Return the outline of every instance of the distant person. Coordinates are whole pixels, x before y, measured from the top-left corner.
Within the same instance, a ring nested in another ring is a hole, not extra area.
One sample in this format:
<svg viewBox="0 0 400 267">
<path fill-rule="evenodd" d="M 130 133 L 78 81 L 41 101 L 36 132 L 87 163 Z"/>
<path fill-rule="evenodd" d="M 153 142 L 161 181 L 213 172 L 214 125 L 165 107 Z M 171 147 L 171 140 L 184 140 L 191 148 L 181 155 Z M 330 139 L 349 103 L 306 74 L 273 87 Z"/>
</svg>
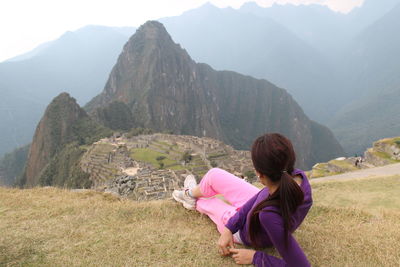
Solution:
<svg viewBox="0 0 400 267">
<path fill-rule="evenodd" d="M 185 189 L 180 191 L 174 190 L 173 195 L 174 199 L 182 204 L 185 208 L 198 211 L 208 215 L 217 226 L 218 230 L 221 234 L 218 244 L 220 254 L 226 256 L 231 255 L 237 264 L 253 264 L 257 266 L 310 266 L 305 254 L 292 235 L 304 219 L 312 205 L 311 187 L 304 172 L 298 169 L 294 169 L 295 155 L 291 141 L 279 134 L 265 134 L 254 141 L 251 151 L 253 165 L 260 181 L 265 187 L 261 190 L 239 178 L 221 169 L 215 168 L 208 171 L 197 186 L 194 176 L 188 176 L 184 183 Z M 281 255 L 282 259 L 267 254 L 260 250 L 271 246 L 275 247 Z M 255 248 L 256 249 L 238 249 L 234 248 L 234 242 Z M 217 198 L 212 197 L 220 193 L 232 206 Z"/>
</svg>

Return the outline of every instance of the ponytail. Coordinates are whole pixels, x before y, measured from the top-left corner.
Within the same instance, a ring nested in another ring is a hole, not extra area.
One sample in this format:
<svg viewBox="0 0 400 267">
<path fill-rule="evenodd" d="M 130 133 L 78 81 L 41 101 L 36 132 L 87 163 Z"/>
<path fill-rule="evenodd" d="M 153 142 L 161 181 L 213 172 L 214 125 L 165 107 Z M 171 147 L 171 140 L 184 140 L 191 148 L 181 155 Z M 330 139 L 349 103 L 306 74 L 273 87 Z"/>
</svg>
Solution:
<svg viewBox="0 0 400 267">
<path fill-rule="evenodd" d="M 301 188 L 287 172 L 288 171 L 283 171 L 280 182 L 279 189 L 278 187 L 279 195 L 279 205 L 281 213 L 282 218 L 283 218 L 285 239 L 285 243 L 286 247 L 288 243 L 289 230 L 293 227 L 291 215 L 296 211 L 297 207 L 303 203 L 304 198 L 304 194 Z"/>
</svg>

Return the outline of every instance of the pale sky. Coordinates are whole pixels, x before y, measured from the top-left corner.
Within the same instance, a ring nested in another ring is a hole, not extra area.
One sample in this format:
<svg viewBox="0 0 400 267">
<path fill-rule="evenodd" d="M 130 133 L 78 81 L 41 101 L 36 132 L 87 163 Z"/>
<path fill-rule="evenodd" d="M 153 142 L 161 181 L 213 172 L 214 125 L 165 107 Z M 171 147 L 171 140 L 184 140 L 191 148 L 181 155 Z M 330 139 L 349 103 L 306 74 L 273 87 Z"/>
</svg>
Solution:
<svg viewBox="0 0 400 267">
<path fill-rule="evenodd" d="M 247 0 L 0 0 L 0 62 L 12 57 L 29 51 L 42 43 L 56 39 L 67 31 L 72 31 L 87 25 L 124 26 L 139 26 L 147 20 L 179 15 L 187 10 L 196 8 L 208 2 L 220 7 L 240 8 L 245 2 L 257 2 L 259 6 L 267 7 L 275 3 L 309 4 L 316 3 L 329 6 L 332 10 L 347 13 L 353 8 L 362 4 L 363 0 Z"/>
</svg>

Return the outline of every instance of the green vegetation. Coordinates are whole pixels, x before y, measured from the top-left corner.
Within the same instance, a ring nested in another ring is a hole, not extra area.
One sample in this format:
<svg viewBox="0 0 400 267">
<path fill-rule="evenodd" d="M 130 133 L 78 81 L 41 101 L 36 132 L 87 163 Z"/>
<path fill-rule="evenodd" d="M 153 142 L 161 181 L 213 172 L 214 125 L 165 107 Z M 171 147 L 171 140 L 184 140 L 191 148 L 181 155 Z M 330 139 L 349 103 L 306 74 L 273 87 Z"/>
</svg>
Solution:
<svg viewBox="0 0 400 267">
<path fill-rule="evenodd" d="M 145 202 L 136 202 L 118 199 L 110 195 L 92 191 L 76 192 L 54 188 L 8 189 L 0 187 L 0 262 L 6 266 L 57 266 L 61 264 L 68 266 L 195 266 L 237 266 L 230 257 L 222 257 L 217 253 L 216 242 L 219 236 L 215 226 L 209 218 L 196 212 L 186 210 L 178 203 L 168 200 Z M 304 222 L 294 234 L 313 266 L 397 266 L 400 261 L 398 250 L 398 241 L 400 237 L 400 195 L 399 188 L 400 176 L 387 178 L 381 177 L 372 179 L 353 181 L 312 183 L 314 194 L 314 205 Z M 268 253 L 279 257 L 278 253 L 273 249 L 266 249 Z"/>
<path fill-rule="evenodd" d="M 384 152 L 376 151 L 371 151 L 372 154 L 377 157 L 380 158 L 384 159 L 392 163 L 396 163 L 400 161 L 392 159 L 390 155 Z"/>
<path fill-rule="evenodd" d="M 130 129 L 134 126 L 133 121 L 133 116 L 131 111 L 128 106 L 124 103 L 119 101 L 115 101 L 104 107 L 98 108 L 96 111 L 96 115 L 99 121 L 105 126 L 111 129 L 115 130 L 119 130 L 126 131 Z"/>
<path fill-rule="evenodd" d="M 183 160 L 186 164 L 188 163 L 192 160 L 192 156 L 190 151 L 185 151 L 183 155 L 182 156 L 182 162 Z"/>
<path fill-rule="evenodd" d="M 216 154 L 212 154 L 208 155 L 208 159 L 210 160 L 215 159 L 221 157 L 227 156 L 227 154 L 225 153 L 214 153 Z"/>
<path fill-rule="evenodd" d="M 68 143 L 78 141 L 79 145 L 89 145 L 105 137 L 110 137 L 113 132 L 109 129 L 99 124 L 88 117 L 86 117 L 81 119 L 72 126 L 72 134 L 70 138 Z"/>
<path fill-rule="evenodd" d="M 131 150 L 131 157 L 135 160 L 144 162 L 152 164 L 155 167 L 160 167 L 160 163 L 162 160 L 163 166 L 169 166 L 178 165 L 178 162 L 170 158 L 171 157 L 167 154 L 152 150 L 148 148 L 137 148 Z M 164 158 L 161 160 L 157 160 L 161 158 Z"/>
<path fill-rule="evenodd" d="M 146 135 L 153 134 L 153 130 L 145 128 L 137 127 L 139 128 L 133 128 L 127 133 L 127 137 L 130 138 L 134 137 L 135 136 L 142 135 Z"/>
<path fill-rule="evenodd" d="M 3 177 L 2 182 L 0 179 L 0 183 L 7 186 L 11 186 L 15 185 L 18 179 L 22 174 L 25 166 L 29 151 L 30 145 L 28 145 L 23 147 L 16 149 L 12 152 L 5 155 L 0 161 L 0 173 Z"/>
<path fill-rule="evenodd" d="M 158 161 L 162 161 L 167 157 L 163 156 L 159 156 L 155 159 Z"/>
<path fill-rule="evenodd" d="M 44 169 L 41 174 L 39 180 L 41 186 L 55 186 L 71 188 L 90 188 L 92 184 L 89 178 L 89 174 L 83 172 L 79 165 L 79 161 L 85 151 L 85 150 L 81 148 L 75 143 L 70 143 L 63 148 L 48 164 Z"/>
</svg>

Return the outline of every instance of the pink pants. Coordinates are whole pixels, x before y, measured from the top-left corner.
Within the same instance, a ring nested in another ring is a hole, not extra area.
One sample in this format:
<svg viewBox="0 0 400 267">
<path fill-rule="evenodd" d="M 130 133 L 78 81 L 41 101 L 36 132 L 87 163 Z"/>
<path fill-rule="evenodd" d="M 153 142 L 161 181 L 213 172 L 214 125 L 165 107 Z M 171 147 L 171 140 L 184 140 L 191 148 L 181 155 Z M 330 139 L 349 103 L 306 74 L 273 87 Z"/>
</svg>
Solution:
<svg viewBox="0 0 400 267">
<path fill-rule="evenodd" d="M 198 199 L 196 205 L 196 209 L 201 213 L 208 215 L 212 221 L 216 224 L 219 232 L 221 233 L 225 225 L 228 221 L 237 211 L 241 207 L 251 198 L 260 191 L 260 189 L 224 170 L 217 168 L 213 168 L 207 172 L 200 182 L 200 189 L 204 197 Z M 228 204 L 220 199 L 213 197 L 218 194 L 222 195 L 231 205 Z"/>
</svg>

